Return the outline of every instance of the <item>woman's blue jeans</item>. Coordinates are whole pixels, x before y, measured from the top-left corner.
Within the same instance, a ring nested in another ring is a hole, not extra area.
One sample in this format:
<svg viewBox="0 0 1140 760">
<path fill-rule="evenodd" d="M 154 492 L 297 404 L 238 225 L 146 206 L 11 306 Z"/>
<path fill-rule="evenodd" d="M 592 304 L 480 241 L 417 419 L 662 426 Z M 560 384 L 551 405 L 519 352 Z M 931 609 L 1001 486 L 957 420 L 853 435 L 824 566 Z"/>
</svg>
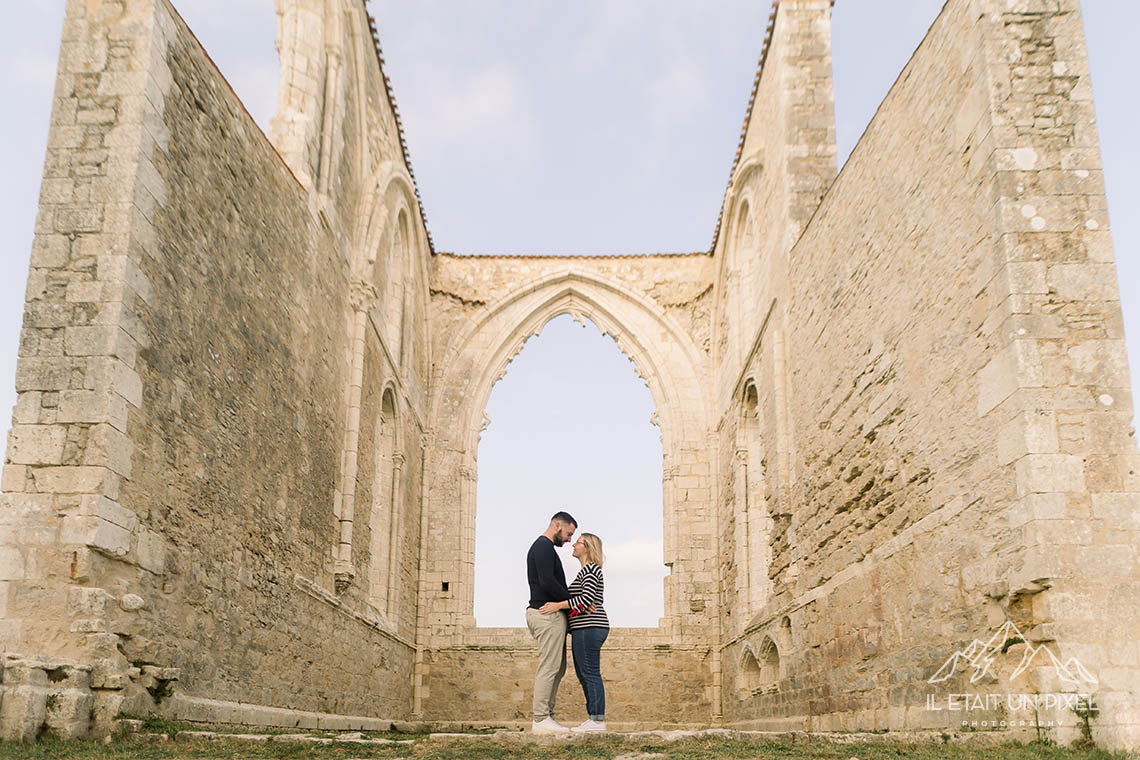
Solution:
<svg viewBox="0 0 1140 760">
<path fill-rule="evenodd" d="M 572 648 L 575 672 L 582 686 L 590 719 L 601 722 L 605 720 L 605 692 L 600 673 L 600 651 L 609 633 L 609 628 L 592 627 L 571 630 Z"/>
</svg>

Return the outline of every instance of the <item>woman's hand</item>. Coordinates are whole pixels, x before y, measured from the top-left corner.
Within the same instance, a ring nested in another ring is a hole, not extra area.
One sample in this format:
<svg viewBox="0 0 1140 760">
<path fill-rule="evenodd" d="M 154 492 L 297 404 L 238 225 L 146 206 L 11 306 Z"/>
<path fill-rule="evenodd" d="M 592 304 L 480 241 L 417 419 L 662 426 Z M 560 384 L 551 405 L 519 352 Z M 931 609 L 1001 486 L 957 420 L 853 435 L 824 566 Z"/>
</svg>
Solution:
<svg viewBox="0 0 1140 760">
<path fill-rule="evenodd" d="M 546 615 L 568 608 L 568 602 L 547 602 L 539 610 L 540 613 Z"/>
</svg>

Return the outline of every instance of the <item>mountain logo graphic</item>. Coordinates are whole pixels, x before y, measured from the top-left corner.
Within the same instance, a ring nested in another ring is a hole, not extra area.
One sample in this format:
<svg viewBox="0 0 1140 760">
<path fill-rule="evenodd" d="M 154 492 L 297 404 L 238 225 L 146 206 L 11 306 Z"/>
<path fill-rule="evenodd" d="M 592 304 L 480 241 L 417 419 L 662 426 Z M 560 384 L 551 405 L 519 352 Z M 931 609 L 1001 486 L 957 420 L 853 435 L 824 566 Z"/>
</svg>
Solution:
<svg viewBox="0 0 1140 760">
<path fill-rule="evenodd" d="M 972 668 L 970 683 L 974 684 L 992 673 L 991 668 L 998 657 L 1006 652 L 1010 642 L 1026 644 L 1026 649 L 1017 667 L 1010 676 L 1011 681 L 1032 667 L 1052 666 L 1061 682 L 1070 687 L 1088 689 L 1097 685 L 1098 681 L 1075 656 L 1063 662 L 1044 644 L 1034 647 L 1012 621 L 1007 621 L 986 642 L 976 638 L 965 648 L 954 652 L 927 682 L 932 684 L 944 682 L 953 676 Z"/>
</svg>

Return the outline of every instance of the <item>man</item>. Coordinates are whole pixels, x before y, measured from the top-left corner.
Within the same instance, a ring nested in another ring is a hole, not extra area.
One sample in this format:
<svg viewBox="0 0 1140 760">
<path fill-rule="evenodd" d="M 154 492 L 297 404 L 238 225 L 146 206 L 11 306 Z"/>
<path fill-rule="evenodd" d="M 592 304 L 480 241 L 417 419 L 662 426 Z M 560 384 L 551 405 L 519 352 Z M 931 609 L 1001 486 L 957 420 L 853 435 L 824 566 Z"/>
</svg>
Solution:
<svg viewBox="0 0 1140 760">
<path fill-rule="evenodd" d="M 566 668 L 567 614 L 562 610 L 543 615 L 539 610 L 545 603 L 569 601 L 569 593 L 562 564 L 554 548 L 571 540 L 577 528 L 577 521 L 566 512 L 560 511 L 553 515 L 546 531 L 537 538 L 527 553 L 527 574 L 530 591 L 530 598 L 526 612 L 527 625 L 538 646 L 539 660 L 534 684 L 532 732 L 538 734 L 569 732 L 568 728 L 553 720 L 557 690 Z"/>
</svg>

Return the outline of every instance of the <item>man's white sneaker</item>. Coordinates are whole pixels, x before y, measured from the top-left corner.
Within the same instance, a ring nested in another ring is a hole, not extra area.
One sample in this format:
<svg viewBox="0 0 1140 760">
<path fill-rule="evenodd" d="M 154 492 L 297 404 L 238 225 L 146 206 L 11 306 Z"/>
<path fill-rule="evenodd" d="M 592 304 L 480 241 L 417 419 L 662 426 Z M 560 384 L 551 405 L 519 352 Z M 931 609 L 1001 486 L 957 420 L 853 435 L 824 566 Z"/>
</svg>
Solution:
<svg viewBox="0 0 1140 760">
<path fill-rule="evenodd" d="M 537 734 L 552 734 L 568 732 L 570 729 L 560 724 L 551 717 L 547 717 L 541 721 L 532 721 L 532 733 Z"/>
<path fill-rule="evenodd" d="M 573 732 L 604 732 L 607 730 L 605 721 L 595 721 L 591 719 L 588 719 L 578 726 L 569 729 Z"/>
</svg>

